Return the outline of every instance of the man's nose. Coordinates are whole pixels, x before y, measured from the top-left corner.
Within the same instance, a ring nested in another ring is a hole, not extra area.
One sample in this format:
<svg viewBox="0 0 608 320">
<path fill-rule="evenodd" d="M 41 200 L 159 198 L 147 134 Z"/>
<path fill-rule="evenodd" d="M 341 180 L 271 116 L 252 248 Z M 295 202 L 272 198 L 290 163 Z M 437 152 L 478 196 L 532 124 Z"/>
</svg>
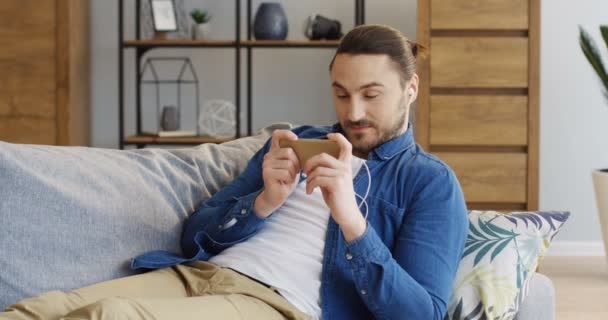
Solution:
<svg viewBox="0 0 608 320">
<path fill-rule="evenodd" d="M 350 121 L 355 122 L 360 120 L 364 118 L 365 116 L 365 109 L 363 103 L 358 99 L 352 99 L 351 101 L 351 105 L 350 105 L 348 117 Z"/>
</svg>

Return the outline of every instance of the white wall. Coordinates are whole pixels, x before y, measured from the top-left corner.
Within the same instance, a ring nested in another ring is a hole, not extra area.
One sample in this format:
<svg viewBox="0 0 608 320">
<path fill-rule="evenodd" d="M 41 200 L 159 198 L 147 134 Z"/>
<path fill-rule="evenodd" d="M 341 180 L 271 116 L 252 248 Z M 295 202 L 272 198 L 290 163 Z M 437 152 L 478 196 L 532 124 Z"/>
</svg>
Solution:
<svg viewBox="0 0 608 320">
<path fill-rule="evenodd" d="M 578 23 L 592 33 L 605 57 L 608 58 L 606 47 L 601 40 L 598 28 L 600 24 L 608 24 L 608 2 L 604 0 L 589 0 L 574 2 L 565 0 L 546 0 L 542 2 L 541 27 L 541 87 L 540 174 L 540 209 L 570 210 L 572 214 L 571 218 L 557 238 L 562 241 L 601 242 L 601 233 L 599 228 L 591 177 L 591 171 L 596 168 L 608 168 L 608 102 L 602 97 L 600 84 L 581 51 L 578 42 Z"/>
<path fill-rule="evenodd" d="M 541 73 L 540 188 L 540 209 L 571 210 L 572 217 L 556 240 L 597 245 L 601 238 L 593 195 L 590 173 L 593 168 L 608 167 L 608 104 L 602 97 L 599 84 L 580 51 L 577 40 L 577 24 L 583 24 L 599 40 L 597 25 L 607 22 L 608 2 L 604 0 L 586 0 L 575 3 L 564 0 L 546 0 L 542 2 Z M 302 123 L 331 123 L 334 119 L 329 87 L 327 65 L 332 54 L 331 49 L 283 50 L 258 49 L 254 55 L 254 129 L 275 121 L 288 121 Z M 116 148 L 118 139 L 117 108 L 117 1 L 92 0 L 92 146 Z M 230 50 L 216 49 L 197 51 L 165 51 L 166 54 L 191 54 L 201 79 L 202 101 L 209 98 L 233 99 L 233 56 Z M 318 12 L 341 20 L 346 30 L 352 27 L 353 0 L 328 1 L 311 0 L 307 1 L 282 1 L 288 15 L 291 39 L 302 39 L 301 23 L 309 13 Z M 389 24 L 401 30 L 410 38 L 415 38 L 416 16 L 416 0 L 367 0 L 367 22 Z M 233 1 L 206 1 L 186 0 L 188 9 L 202 2 L 215 14 L 213 27 L 216 37 L 230 37 L 233 32 Z M 131 78 L 127 85 L 128 92 L 133 90 L 132 54 L 125 64 Z M 127 133 L 134 132 L 134 119 L 132 110 L 127 113 Z M 132 103 L 133 96 L 130 92 L 127 101 Z M 254 1 L 254 13 L 260 1 Z M 245 97 L 245 82 L 241 96 Z"/>
</svg>

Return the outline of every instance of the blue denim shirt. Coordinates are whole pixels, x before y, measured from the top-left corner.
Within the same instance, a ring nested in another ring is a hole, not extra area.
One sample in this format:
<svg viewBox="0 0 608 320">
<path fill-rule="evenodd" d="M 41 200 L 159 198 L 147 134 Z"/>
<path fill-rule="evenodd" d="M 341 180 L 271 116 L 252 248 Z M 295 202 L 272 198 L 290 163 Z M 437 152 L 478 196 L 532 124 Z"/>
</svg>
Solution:
<svg viewBox="0 0 608 320">
<path fill-rule="evenodd" d="M 369 154 L 367 163 L 372 176 L 371 189 L 366 201 L 369 207 L 367 229 L 363 235 L 350 243 L 346 242 L 337 223 L 330 217 L 326 235 L 320 293 L 322 319 L 411 319 L 420 320 L 431 319 L 442 320 L 446 312 L 453 282 L 463 250 L 468 230 L 467 210 L 460 186 L 452 170 L 437 158 L 424 152 L 414 141 L 411 126 L 405 133 L 379 146 Z M 264 227 L 265 219 L 257 216 L 253 209 L 254 200 L 263 188 L 262 167 L 263 157 L 271 145 L 269 140 L 252 158 L 243 172 L 233 182 L 202 204 L 185 223 L 181 243 L 185 257 L 161 251 L 152 251 L 132 260 L 132 268 L 161 268 L 188 261 L 205 260 L 234 244 L 247 240 Z M 300 138 L 326 138 L 327 133 L 340 131 L 339 124 L 332 127 L 303 126 L 293 130 Z M 360 170 L 353 180 L 355 192 L 364 195 L 368 184 L 367 170 Z"/>
</svg>

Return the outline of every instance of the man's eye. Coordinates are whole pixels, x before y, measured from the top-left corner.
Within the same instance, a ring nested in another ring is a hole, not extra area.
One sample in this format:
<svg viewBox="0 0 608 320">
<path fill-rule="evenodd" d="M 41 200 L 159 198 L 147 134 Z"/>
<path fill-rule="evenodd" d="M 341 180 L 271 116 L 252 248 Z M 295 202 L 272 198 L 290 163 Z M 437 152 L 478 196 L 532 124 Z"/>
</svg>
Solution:
<svg viewBox="0 0 608 320">
<path fill-rule="evenodd" d="M 366 95 L 365 98 L 369 99 L 373 99 L 379 96 L 379 94 L 375 94 L 377 95 Z"/>
<path fill-rule="evenodd" d="M 349 96 L 345 95 L 337 94 L 337 96 L 336 94 L 337 98 L 342 99 L 344 99 L 348 97 Z"/>
</svg>

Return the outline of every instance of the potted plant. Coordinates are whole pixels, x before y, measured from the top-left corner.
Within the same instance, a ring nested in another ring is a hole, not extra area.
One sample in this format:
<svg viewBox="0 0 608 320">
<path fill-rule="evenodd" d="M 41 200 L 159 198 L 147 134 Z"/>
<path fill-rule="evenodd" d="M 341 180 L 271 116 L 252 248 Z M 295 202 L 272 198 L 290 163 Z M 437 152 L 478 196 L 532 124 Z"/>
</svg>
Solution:
<svg viewBox="0 0 608 320">
<path fill-rule="evenodd" d="M 596 200 L 598 208 L 600 221 L 604 242 L 605 253 L 608 258 L 608 169 L 604 169 L 597 169 L 592 172 L 593 181 L 596 195 Z M 601 82 L 604 95 L 608 103 L 608 74 L 603 61 L 593 39 L 590 36 L 583 28 L 579 26 L 579 42 L 585 56 L 598 76 Z M 608 25 L 603 25 L 599 28 L 604 41 L 608 48 Z"/>
<path fill-rule="evenodd" d="M 211 14 L 206 10 L 199 9 L 195 9 L 190 12 L 190 15 L 194 21 L 193 28 L 193 38 L 198 40 L 209 39 L 210 27 L 209 21 L 211 20 Z"/>
</svg>

